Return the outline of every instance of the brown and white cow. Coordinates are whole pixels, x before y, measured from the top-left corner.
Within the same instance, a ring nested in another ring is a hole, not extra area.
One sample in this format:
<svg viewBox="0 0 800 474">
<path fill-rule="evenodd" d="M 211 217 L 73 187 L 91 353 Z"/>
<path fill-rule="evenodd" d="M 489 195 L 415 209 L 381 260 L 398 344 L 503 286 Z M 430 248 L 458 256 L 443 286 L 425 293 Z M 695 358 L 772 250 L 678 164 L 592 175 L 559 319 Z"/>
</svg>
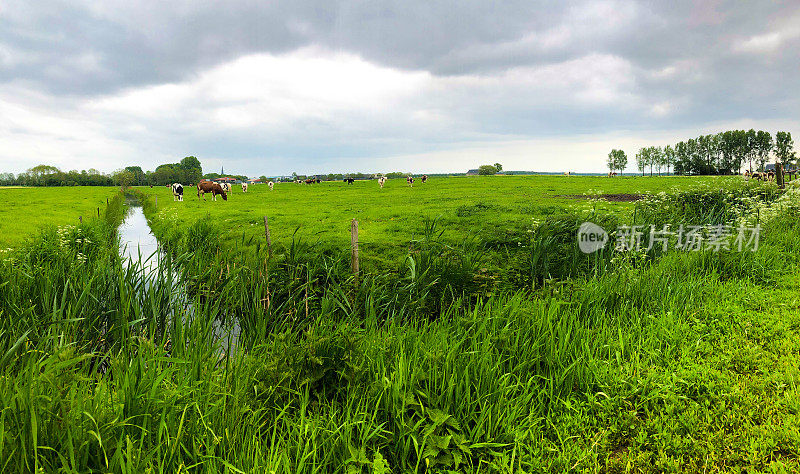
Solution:
<svg viewBox="0 0 800 474">
<path fill-rule="evenodd" d="M 410 176 L 408 176 L 407 179 L 407 184 L 411 187 L 413 187 L 414 178 Z"/>
<path fill-rule="evenodd" d="M 230 183 L 220 183 L 220 188 L 221 186 L 222 190 L 229 194 L 232 194 L 232 187 Z"/>
<path fill-rule="evenodd" d="M 427 175 L 423 175 L 421 178 L 421 181 L 423 184 L 426 183 L 427 179 L 428 179 Z"/>
<path fill-rule="evenodd" d="M 197 191 L 198 199 L 202 196 L 205 201 L 205 193 L 212 193 L 212 200 L 216 202 L 216 196 L 221 194 L 223 200 L 227 201 L 227 194 L 220 184 L 205 180 L 202 180 L 197 185 Z"/>
<path fill-rule="evenodd" d="M 248 183 L 243 183 L 241 184 L 242 188 L 242 193 L 247 192 L 248 188 Z"/>
<path fill-rule="evenodd" d="M 382 176 L 378 178 L 378 183 L 381 189 L 383 188 L 387 180 L 388 179 L 384 176 Z"/>
</svg>

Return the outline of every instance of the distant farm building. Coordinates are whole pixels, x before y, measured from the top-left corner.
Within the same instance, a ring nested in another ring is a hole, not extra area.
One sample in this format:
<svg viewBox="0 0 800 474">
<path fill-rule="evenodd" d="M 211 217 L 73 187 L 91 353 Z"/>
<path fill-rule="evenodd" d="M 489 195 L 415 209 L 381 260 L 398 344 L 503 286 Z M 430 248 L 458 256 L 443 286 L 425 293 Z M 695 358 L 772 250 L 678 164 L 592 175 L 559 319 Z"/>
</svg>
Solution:
<svg viewBox="0 0 800 474">
<path fill-rule="evenodd" d="M 468 170 L 466 174 L 468 176 L 475 176 L 479 175 L 479 170 L 477 169 L 470 169 L 472 170 Z"/>
</svg>

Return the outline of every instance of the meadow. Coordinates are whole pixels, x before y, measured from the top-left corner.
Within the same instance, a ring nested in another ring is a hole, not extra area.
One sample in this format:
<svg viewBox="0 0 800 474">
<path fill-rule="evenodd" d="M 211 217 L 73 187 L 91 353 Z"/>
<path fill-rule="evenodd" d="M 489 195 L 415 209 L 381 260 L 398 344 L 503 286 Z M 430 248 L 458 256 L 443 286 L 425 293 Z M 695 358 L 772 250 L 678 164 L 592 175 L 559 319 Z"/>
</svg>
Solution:
<svg viewBox="0 0 800 474">
<path fill-rule="evenodd" d="M 174 202 L 169 188 L 138 188 L 146 197 L 158 198 L 157 212 L 150 216 L 161 221 L 181 222 L 188 226 L 200 218 L 214 222 L 227 240 L 240 240 L 249 245 L 264 241 L 264 216 L 268 216 L 272 241 L 277 246 L 285 248 L 298 238 L 327 247 L 347 249 L 350 244 L 350 221 L 355 218 L 359 224 L 359 244 L 365 259 L 391 262 L 407 250 L 409 240 L 422 235 L 428 222 L 435 220 L 446 241 L 459 242 L 472 237 L 485 241 L 504 238 L 508 234 L 530 226 L 531 222 L 564 210 L 596 208 L 598 212 L 613 211 L 627 216 L 633 208 L 633 202 L 591 202 L 587 198 L 593 194 L 639 194 L 684 189 L 729 181 L 731 177 L 673 177 L 658 179 L 633 177 L 617 178 L 574 176 L 504 176 L 433 178 L 423 185 L 418 179 L 411 189 L 401 179 L 389 180 L 382 190 L 375 181 L 357 181 L 351 185 L 338 181 L 309 185 L 289 183 L 276 184 L 272 192 L 266 185 L 251 185 L 246 194 L 236 185 L 227 201 L 198 200 L 196 190 L 187 188 L 184 202 Z"/>
<path fill-rule="evenodd" d="M 25 240 L 36 236 L 43 227 L 78 223 L 80 217 L 89 218 L 96 215 L 99 207 L 102 213 L 106 207 L 106 199 L 113 196 L 118 188 L 86 186 L 88 187 L 63 187 L 55 188 L 33 187 L 0 187 L 0 199 L 3 204 L 0 208 L 0 248 L 15 247 Z"/>
<path fill-rule="evenodd" d="M 375 183 L 276 186 L 272 193 L 263 185 L 223 202 L 173 202 L 168 189 L 132 189 L 163 246 L 159 271 L 147 274 L 117 258 L 115 230 L 125 213 L 125 196 L 116 193 L 104 215 L 75 226 L 47 227 L 36 238 L 0 255 L 0 472 L 672 472 L 793 472 L 800 469 L 800 260 L 800 186 L 780 191 L 773 185 L 723 178 L 662 178 L 494 177 L 448 179 L 408 189 L 392 181 L 383 195 Z M 759 249 L 601 251 L 587 256 L 577 250 L 576 229 L 586 219 L 612 229 L 621 224 L 761 226 Z M 357 277 L 350 272 L 348 223 L 358 217 L 369 263 Z M 637 202 L 611 202 L 561 197 L 563 195 L 649 193 Z M 263 215 L 269 215 L 276 247 L 271 258 L 263 245 Z"/>
</svg>

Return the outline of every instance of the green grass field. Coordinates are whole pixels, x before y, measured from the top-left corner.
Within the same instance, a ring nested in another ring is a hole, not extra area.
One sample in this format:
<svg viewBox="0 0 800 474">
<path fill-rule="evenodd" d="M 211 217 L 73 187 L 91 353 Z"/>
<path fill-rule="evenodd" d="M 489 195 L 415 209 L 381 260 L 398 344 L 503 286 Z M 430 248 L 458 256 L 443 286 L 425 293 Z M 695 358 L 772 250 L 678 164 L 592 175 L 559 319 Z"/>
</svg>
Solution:
<svg viewBox="0 0 800 474">
<path fill-rule="evenodd" d="M 114 195 L 118 188 L 101 187 L 0 187 L 0 247 L 13 247 L 30 238 L 36 236 L 43 227 L 54 225 L 77 224 L 81 216 L 85 219 L 97 216 L 97 207 L 105 211 L 106 199 Z"/>
<path fill-rule="evenodd" d="M 219 224 L 229 239 L 241 239 L 243 233 L 247 242 L 264 240 L 264 216 L 268 216 L 272 241 L 277 245 L 288 246 L 298 228 L 297 235 L 309 242 L 321 242 L 325 245 L 347 248 L 350 241 L 350 222 L 354 217 L 359 223 L 359 241 L 366 258 L 379 256 L 394 257 L 404 252 L 409 240 L 421 234 L 425 219 L 438 219 L 438 227 L 449 241 L 459 241 L 469 236 L 479 235 L 484 239 L 529 226 L 532 220 L 568 209 L 589 209 L 596 204 L 579 197 L 586 193 L 625 194 L 652 193 L 685 189 L 711 183 L 727 182 L 736 178 L 630 178 L 535 176 L 473 177 L 434 178 L 423 184 L 417 180 L 411 189 L 401 180 L 390 180 L 382 190 L 375 181 L 356 181 L 352 186 L 342 182 L 326 182 L 312 185 L 276 184 L 272 192 L 266 185 L 252 185 L 246 194 L 236 185 L 228 201 L 198 200 L 194 189 L 186 189 L 184 202 L 174 202 L 169 188 L 138 188 L 148 196 L 158 196 L 158 214 L 170 220 L 189 224 L 202 217 Z M 602 202 L 596 205 L 599 211 L 630 212 L 631 202 Z"/>
<path fill-rule="evenodd" d="M 376 183 L 291 185 L 253 187 L 246 196 L 238 188 L 228 202 L 173 201 L 168 189 L 135 189 L 165 251 L 159 272 L 145 274 L 117 259 L 114 232 L 124 213 L 124 195 L 116 194 L 104 219 L 93 219 L 65 233 L 48 230 L 10 252 L 0 251 L 0 472 L 201 472 L 352 473 L 449 472 L 490 473 L 557 472 L 799 472 L 800 460 L 800 189 L 724 178 L 593 178 L 533 177 L 447 178 L 408 189 L 399 181 L 380 191 Z M 603 223 L 734 225 L 739 221 L 762 226 L 758 251 L 721 250 L 609 251 L 587 256 L 576 251 L 576 227 L 587 217 Z M 355 277 L 349 269 L 349 219 L 359 218 L 366 252 L 386 254 L 392 268 L 370 267 Z M 609 194 L 668 193 L 632 203 L 576 200 L 567 196 L 591 191 Z M 263 239 L 263 215 L 269 215 L 278 245 L 273 259 L 249 240 Z M 233 349 L 218 338 L 220 321 L 234 322 L 241 331 Z M 440 219 L 447 243 L 422 231 L 424 217 Z M 304 239 L 319 239 L 323 248 L 290 244 L 296 226 Z M 455 245 L 473 235 L 478 245 Z"/>
</svg>

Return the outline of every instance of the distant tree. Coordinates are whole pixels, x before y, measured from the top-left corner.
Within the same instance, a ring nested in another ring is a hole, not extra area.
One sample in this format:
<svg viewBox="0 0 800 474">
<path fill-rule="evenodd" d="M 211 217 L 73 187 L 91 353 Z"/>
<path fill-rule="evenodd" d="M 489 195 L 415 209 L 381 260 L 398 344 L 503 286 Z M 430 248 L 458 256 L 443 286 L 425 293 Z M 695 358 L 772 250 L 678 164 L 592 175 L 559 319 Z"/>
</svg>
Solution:
<svg viewBox="0 0 800 474">
<path fill-rule="evenodd" d="M 199 161 L 196 157 L 192 156 L 188 156 L 183 158 L 180 163 L 180 167 L 184 169 L 196 169 L 201 170 L 202 175 L 202 167 Z"/>
<path fill-rule="evenodd" d="M 752 173 L 752 163 L 755 157 L 756 157 L 755 152 L 758 146 L 757 143 L 757 132 L 753 129 L 749 129 L 745 135 L 745 139 L 742 144 L 747 161 L 748 159 L 749 168 Z"/>
<path fill-rule="evenodd" d="M 503 169 L 503 168 L 502 164 L 498 163 L 496 163 L 493 165 L 496 169 L 496 172 L 500 173 Z"/>
<path fill-rule="evenodd" d="M 263 175 L 259 177 L 260 181 L 263 183 L 264 183 L 268 182 L 268 178 L 265 176 Z"/>
<path fill-rule="evenodd" d="M 481 175 L 493 175 L 497 173 L 498 171 L 496 167 L 492 165 L 481 165 L 478 169 L 478 174 Z"/>
<path fill-rule="evenodd" d="M 662 147 L 653 146 L 655 147 L 650 147 L 650 165 L 651 177 L 654 165 L 660 177 L 661 174 L 661 169 L 663 166 L 664 155 Z"/>
<path fill-rule="evenodd" d="M 627 156 L 623 150 L 612 149 L 608 156 L 607 165 L 610 171 L 613 172 L 616 170 L 622 172 L 626 168 L 628 160 Z"/>
<path fill-rule="evenodd" d="M 56 175 L 60 173 L 60 171 L 57 167 L 42 164 L 33 167 L 27 170 L 25 174 L 26 174 L 30 184 L 39 186 L 43 186 L 47 184 L 47 176 Z"/>
<path fill-rule="evenodd" d="M 647 146 L 639 149 L 635 156 L 636 165 L 638 170 L 642 173 L 642 176 L 644 176 L 645 169 L 646 169 L 649 163 L 650 154 L 649 151 L 650 150 Z"/>
<path fill-rule="evenodd" d="M 134 176 L 134 180 L 132 184 L 136 185 L 140 185 L 145 184 L 145 174 L 140 166 L 129 166 L 124 168 L 124 170 L 130 172 Z"/>
<path fill-rule="evenodd" d="M 769 155 L 773 148 L 773 142 L 770 133 L 765 131 L 757 131 L 754 144 L 754 150 L 758 167 L 763 170 L 769 158 Z"/>
<path fill-rule="evenodd" d="M 664 147 L 664 164 L 667 169 L 667 175 L 669 175 L 671 166 L 673 166 L 675 162 L 676 155 L 675 151 L 673 147 L 669 145 Z"/>
<path fill-rule="evenodd" d="M 112 175 L 112 178 L 115 184 L 124 188 L 126 188 L 133 184 L 135 180 L 135 175 L 131 171 L 125 170 L 119 170 Z"/>
<path fill-rule="evenodd" d="M 791 165 L 795 164 L 796 156 L 794 149 L 794 143 L 790 132 L 778 131 L 775 136 L 774 152 L 776 157 L 785 167 Z"/>
</svg>

